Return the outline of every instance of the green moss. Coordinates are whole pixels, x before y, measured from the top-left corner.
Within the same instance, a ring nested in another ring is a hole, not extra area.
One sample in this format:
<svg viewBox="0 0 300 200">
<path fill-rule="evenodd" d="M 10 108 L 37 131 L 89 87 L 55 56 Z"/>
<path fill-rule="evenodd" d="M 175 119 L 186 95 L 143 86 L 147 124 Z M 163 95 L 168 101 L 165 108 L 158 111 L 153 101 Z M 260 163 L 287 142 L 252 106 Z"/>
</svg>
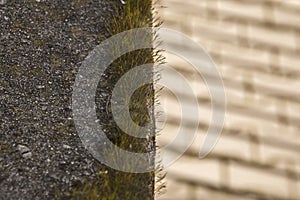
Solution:
<svg viewBox="0 0 300 200">
<path fill-rule="evenodd" d="M 125 199 L 123 200 L 130 199 L 141 199 L 141 193 L 149 192 L 145 190 L 140 192 L 140 186 L 136 184 L 132 184 L 130 181 L 137 180 L 135 174 L 116 172 L 111 169 L 106 169 L 108 168 L 104 167 L 98 171 L 98 177 L 96 180 L 87 182 L 78 189 L 73 191 L 72 196 L 74 197 L 71 199 L 82 200 L 80 199 L 95 200 L 108 200 Z M 148 193 L 148 197 L 144 199 L 152 199 Z"/>
<path fill-rule="evenodd" d="M 64 61 L 62 57 L 59 56 L 54 54 L 54 55 L 51 56 L 50 61 L 50 65 L 52 68 L 56 68 L 62 66 Z"/>
<path fill-rule="evenodd" d="M 22 72 L 19 67 L 15 66 L 1 66 L 0 69 L 0 73 L 2 74 L 17 75 L 21 75 L 22 73 Z"/>
<path fill-rule="evenodd" d="M 37 39 L 33 41 L 34 46 L 39 47 L 40 46 L 44 46 L 45 45 L 43 41 L 38 39 Z"/>
<path fill-rule="evenodd" d="M 70 136 L 70 135 L 68 134 L 73 133 L 77 130 L 74 129 L 74 127 L 62 125 L 56 125 L 54 126 L 53 127 L 53 132 L 50 134 L 49 135 L 50 140 L 54 142 L 60 142 L 68 140 Z"/>
<path fill-rule="evenodd" d="M 28 77 L 45 76 L 46 74 L 45 69 L 40 67 L 36 67 L 31 69 L 32 70 L 26 70 L 26 69 L 19 66 L 13 65 L 9 66 L 1 66 L 0 68 L 0 72 L 1 74 L 5 74 L 13 77 L 14 78 Z M 8 86 L 9 85 L 4 85 L 4 87 Z M 5 80 L 4 83 L 2 84 L 5 84 Z"/>
<path fill-rule="evenodd" d="M 75 7 L 74 5 L 75 9 L 81 9 L 81 8 L 91 2 L 89 1 L 91 0 L 75 0 Z"/>
<path fill-rule="evenodd" d="M 0 155 L 8 153 L 8 154 L 12 152 L 12 148 L 7 144 L 3 142 L 0 142 Z"/>
</svg>

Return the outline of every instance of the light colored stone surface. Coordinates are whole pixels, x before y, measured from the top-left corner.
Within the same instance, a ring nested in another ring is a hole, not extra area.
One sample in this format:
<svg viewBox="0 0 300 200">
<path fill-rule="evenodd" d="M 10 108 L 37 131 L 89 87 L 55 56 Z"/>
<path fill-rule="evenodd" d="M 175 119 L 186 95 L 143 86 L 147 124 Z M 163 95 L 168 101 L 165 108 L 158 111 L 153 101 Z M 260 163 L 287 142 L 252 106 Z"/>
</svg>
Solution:
<svg viewBox="0 0 300 200">
<path fill-rule="evenodd" d="M 204 140 L 211 115 L 211 106 L 209 93 L 202 78 L 188 63 L 173 55 L 165 53 L 168 65 L 176 69 L 189 80 L 199 104 L 200 123 L 196 139 L 187 152 L 176 162 L 166 169 L 167 173 L 167 193 L 159 197 L 158 200 L 177 199 L 201 199 L 234 200 L 267 198 L 274 199 L 300 199 L 300 143 L 298 139 L 300 132 L 300 26 L 300 3 L 296 0 L 281 1 L 277 0 L 188 0 L 184 1 L 174 0 L 164 0 L 160 3 L 168 8 L 160 9 L 160 15 L 164 23 L 163 27 L 171 28 L 184 33 L 200 44 L 210 54 L 222 76 L 225 86 L 228 104 L 225 123 L 221 138 L 210 155 L 202 161 L 197 158 L 199 148 Z M 175 97 L 168 92 L 162 91 L 160 100 L 169 119 L 158 141 L 161 146 L 165 146 L 176 137 L 180 122 L 180 106 Z M 189 104 L 189 99 L 195 96 L 181 90 L 179 86 L 175 92 L 183 93 L 186 97 L 183 103 Z M 190 51 L 195 60 L 199 59 L 194 51 L 181 47 L 183 51 Z M 165 42 L 176 45 L 181 44 L 170 37 Z M 176 151 L 176 146 L 181 144 L 175 144 L 167 151 Z"/>
</svg>

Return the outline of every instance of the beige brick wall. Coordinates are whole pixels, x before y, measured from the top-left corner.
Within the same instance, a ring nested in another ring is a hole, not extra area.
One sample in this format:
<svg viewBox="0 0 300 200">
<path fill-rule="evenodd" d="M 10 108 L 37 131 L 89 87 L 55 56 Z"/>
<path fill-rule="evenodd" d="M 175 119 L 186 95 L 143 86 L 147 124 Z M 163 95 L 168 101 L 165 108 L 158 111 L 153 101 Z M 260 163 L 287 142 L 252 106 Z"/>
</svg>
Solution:
<svg viewBox="0 0 300 200">
<path fill-rule="evenodd" d="M 201 161 L 197 157 L 199 148 L 203 141 L 211 116 L 210 97 L 204 82 L 191 66 L 179 58 L 165 52 L 168 64 L 182 73 L 189 81 L 197 95 L 201 117 L 196 140 L 187 152 L 176 162 L 165 170 L 167 174 L 167 192 L 159 197 L 160 200 L 171 199 L 210 199 L 300 199 L 300 52 L 300 0 L 184 0 L 164 0 L 160 3 L 167 7 L 160 10 L 160 15 L 164 22 L 163 27 L 171 28 L 186 34 L 203 46 L 212 57 L 224 81 L 227 99 L 227 108 L 226 119 L 221 138 L 210 155 Z M 162 92 L 160 99 L 168 117 L 167 123 L 158 141 L 161 146 L 168 144 L 178 129 L 180 121 L 178 101 L 168 92 Z M 192 95 L 186 94 L 186 102 L 179 103 L 188 103 Z M 165 42 L 174 43 L 178 42 L 171 39 Z M 169 151 L 176 151 L 175 147 Z"/>
</svg>

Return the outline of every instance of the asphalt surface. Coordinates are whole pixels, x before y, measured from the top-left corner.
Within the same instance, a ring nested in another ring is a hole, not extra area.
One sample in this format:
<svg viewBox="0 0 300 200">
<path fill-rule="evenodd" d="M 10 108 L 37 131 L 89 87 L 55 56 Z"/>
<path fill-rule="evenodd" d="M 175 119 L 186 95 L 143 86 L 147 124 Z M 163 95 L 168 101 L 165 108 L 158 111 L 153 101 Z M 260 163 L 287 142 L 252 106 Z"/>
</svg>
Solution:
<svg viewBox="0 0 300 200">
<path fill-rule="evenodd" d="M 67 196 L 74 187 L 95 176 L 95 171 L 101 166 L 84 148 L 76 132 L 72 118 L 71 102 L 72 88 L 76 74 L 82 62 L 90 51 L 100 42 L 99 35 L 106 34 L 103 24 L 107 13 L 111 11 L 111 5 L 106 1 L 79 1 L 38 0 L 34 1 L 10 1 L 0 5 L 0 199 L 53 199 L 57 192 Z"/>
</svg>

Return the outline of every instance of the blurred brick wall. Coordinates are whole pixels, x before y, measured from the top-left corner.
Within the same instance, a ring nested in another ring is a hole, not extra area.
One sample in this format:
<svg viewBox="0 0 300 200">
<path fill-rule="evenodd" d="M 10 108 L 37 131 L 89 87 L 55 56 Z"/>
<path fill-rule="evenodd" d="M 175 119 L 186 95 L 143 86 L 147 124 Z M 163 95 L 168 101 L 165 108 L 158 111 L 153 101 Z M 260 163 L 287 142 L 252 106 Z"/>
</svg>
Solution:
<svg viewBox="0 0 300 200">
<path fill-rule="evenodd" d="M 300 30 L 300 1 L 255 0 L 165 0 L 160 3 L 168 8 L 160 9 L 160 15 L 164 22 L 163 26 L 183 32 L 204 47 L 214 60 L 221 74 L 226 87 L 227 103 L 226 119 L 221 138 L 211 154 L 202 161 L 197 158 L 198 151 L 206 132 L 211 115 L 210 104 L 210 96 L 202 79 L 186 62 L 170 54 L 165 54 L 169 65 L 177 69 L 187 78 L 195 89 L 200 106 L 200 122 L 197 139 L 186 154 L 170 167 L 166 169 L 167 173 L 167 193 L 157 199 L 199 199 L 203 200 L 250 199 L 300 199 Z M 166 145 L 178 129 L 180 118 L 176 101 L 170 92 L 163 91 L 160 99 L 169 117 L 164 130 L 158 140 L 161 146 Z M 174 43 L 178 41 L 167 41 Z M 187 94 L 187 104 L 189 98 Z"/>
</svg>

